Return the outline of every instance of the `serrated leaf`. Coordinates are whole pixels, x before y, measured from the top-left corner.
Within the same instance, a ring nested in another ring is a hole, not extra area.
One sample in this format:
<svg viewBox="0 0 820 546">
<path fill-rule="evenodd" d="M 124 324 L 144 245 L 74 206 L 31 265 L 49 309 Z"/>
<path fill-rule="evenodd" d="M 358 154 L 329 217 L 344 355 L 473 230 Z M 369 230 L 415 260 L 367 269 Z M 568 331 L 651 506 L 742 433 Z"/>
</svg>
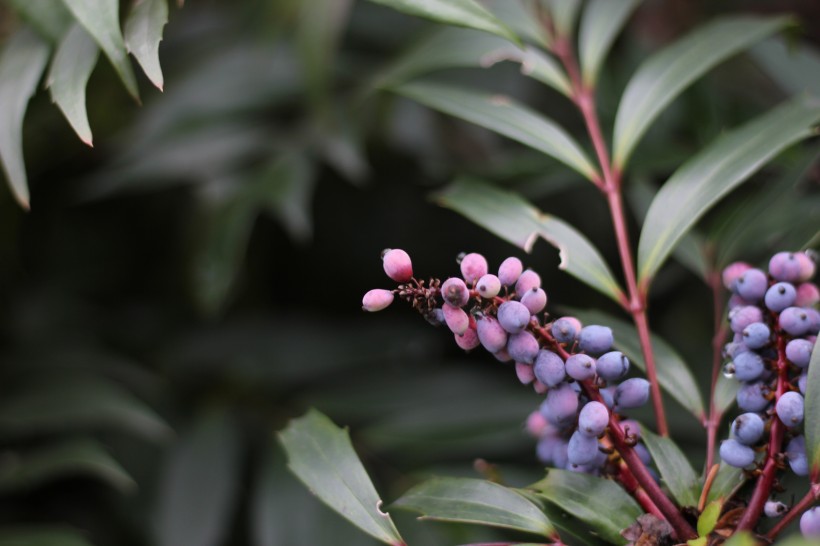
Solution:
<svg viewBox="0 0 820 546">
<path fill-rule="evenodd" d="M 648 211 L 642 230 L 638 248 L 639 283 L 648 283 L 680 240 L 705 213 L 725 195 L 745 181 L 785 148 L 813 134 L 812 125 L 820 121 L 820 100 L 801 98 L 783 104 L 719 138 L 678 169 L 660 189 Z"/>
<path fill-rule="evenodd" d="M 586 154 L 574 140 L 562 127 L 551 120 L 505 96 L 493 95 L 441 84 L 425 83 L 409 83 L 393 87 L 392 90 L 434 109 L 455 116 L 493 131 L 540 151 L 566 164 L 591 180 L 599 178 L 597 171 L 588 158 Z"/>
<path fill-rule="evenodd" d="M 589 87 L 594 87 L 601 67 L 615 39 L 621 31 L 626 22 L 642 0 L 591 0 L 585 8 L 581 18 L 579 34 L 579 56 L 584 84 Z"/>
<path fill-rule="evenodd" d="M 558 267 L 616 301 L 621 301 L 622 291 L 597 249 L 580 233 L 560 219 L 544 214 L 518 195 L 498 188 L 488 183 L 474 179 L 460 178 L 433 197 L 438 203 L 459 213 L 498 236 L 530 253 L 537 237 L 542 237 L 559 250 L 561 261 Z"/>
<path fill-rule="evenodd" d="M 63 0 L 66 6 L 94 39 L 108 58 L 129 93 L 138 101 L 139 95 L 136 81 L 126 50 L 124 39 L 120 28 L 119 15 L 119 0 Z"/>
<path fill-rule="evenodd" d="M 162 40 L 163 29 L 168 19 L 168 9 L 167 0 L 137 0 L 134 4 L 125 23 L 124 36 L 124 42 L 129 52 L 133 54 L 149 79 L 159 90 L 163 90 L 164 82 L 159 60 L 159 45 Z"/>
<path fill-rule="evenodd" d="M 90 146 L 92 145 L 92 134 L 88 120 L 86 106 L 86 85 L 91 73 L 96 65 L 99 55 L 99 48 L 81 25 L 75 23 L 62 39 L 54 56 L 47 79 L 52 99 L 63 113 L 81 140 Z"/>
<path fill-rule="evenodd" d="M 820 472 L 820 338 L 815 341 L 808 369 L 808 375 L 805 396 L 804 423 L 804 430 L 806 441 L 806 452 L 811 472 Z"/>
<path fill-rule="evenodd" d="M 92 546 L 90 542 L 86 539 L 84 535 L 77 531 L 66 529 L 53 529 L 33 528 L 31 529 L 9 529 L 0 531 L 0 546 Z"/>
<path fill-rule="evenodd" d="M 731 466 L 723 462 L 721 462 L 715 479 L 712 484 L 707 497 L 707 502 L 712 502 L 717 501 L 723 504 L 729 499 L 733 492 L 737 489 L 748 479 L 742 469 Z"/>
<path fill-rule="evenodd" d="M 59 42 L 72 24 L 73 18 L 70 12 L 60 3 L 53 0 L 8 0 L 16 12 L 43 37 L 55 44 Z"/>
<path fill-rule="evenodd" d="M 592 532 L 615 544 L 624 544 L 628 542 L 620 535 L 620 531 L 630 526 L 643 511 L 633 498 L 613 481 L 585 474 L 550 468 L 545 478 L 529 487 L 535 490 L 548 501 L 589 525 Z"/>
<path fill-rule="evenodd" d="M 0 490 L 7 492 L 33 488 L 61 478 L 79 476 L 86 476 L 99 479 L 124 492 L 132 491 L 136 487 L 136 483 L 122 467 L 97 441 L 89 439 L 78 439 L 64 441 L 55 445 L 50 445 L 21 453 L 15 453 L 13 457 L 7 457 L 0 462 Z"/>
<path fill-rule="evenodd" d="M 681 507 L 698 506 L 698 496 L 699 478 L 683 453 L 671 438 L 658 436 L 642 426 L 642 438 L 664 482 L 675 499 Z"/>
<path fill-rule="evenodd" d="M 553 532 L 553 527 L 546 515 L 535 505 L 514 490 L 485 480 L 465 478 L 436 478 L 422 483 L 414 487 L 391 505 L 423 514 L 420 519 L 428 519 L 478 524 L 499 527 L 548 536 Z"/>
<path fill-rule="evenodd" d="M 662 388 L 693 414 L 698 420 L 702 420 L 704 413 L 704 407 L 699 388 L 691 372 L 683 360 L 672 347 L 661 338 L 652 333 L 651 340 L 656 362 L 658 380 Z M 572 308 L 567 308 L 567 312 L 577 317 L 585 324 L 599 324 L 608 326 L 613 330 L 615 347 L 626 355 L 634 365 L 645 372 L 640 342 L 635 327 L 631 324 L 616 318 L 606 313 L 595 310 L 583 310 Z"/>
<path fill-rule="evenodd" d="M 788 44 L 782 39 L 770 38 L 754 46 L 750 51 L 751 56 L 772 78 L 783 90 L 790 94 L 795 95 L 807 92 L 820 97 L 820 51 L 805 44 Z"/>
<path fill-rule="evenodd" d="M 697 531 L 699 536 L 705 537 L 711 533 L 715 529 L 722 507 L 722 503 L 717 501 L 713 501 L 706 506 L 697 521 Z"/>
<path fill-rule="evenodd" d="M 716 20 L 699 27 L 674 43 L 654 54 L 641 65 L 626 87 L 617 110 L 614 132 L 614 163 L 620 170 L 624 168 L 634 148 L 659 114 L 692 83 L 713 67 L 787 25 L 791 20 L 786 17 L 770 18 L 766 19 L 748 16 L 740 16 Z"/>
<path fill-rule="evenodd" d="M 196 544 L 200 546 L 214 546 L 224 541 L 233 512 L 233 508 L 240 477 L 241 438 L 237 424 L 225 412 L 209 414 L 180 435 L 169 454 L 160 480 L 156 521 L 156 545 L 161 546 L 176 546 L 182 544 Z"/>
<path fill-rule="evenodd" d="M 372 2 L 393 8 L 404 13 L 425 18 L 441 23 L 480 30 L 498 35 L 517 43 L 521 42 L 519 37 L 508 27 L 482 6 L 473 0 L 371 0 Z"/>
<path fill-rule="evenodd" d="M 7 42 L 0 57 L 0 159 L 10 187 L 15 198 L 23 208 L 29 209 L 29 192 L 22 147 L 22 130 L 23 120 L 28 103 L 46 66 L 50 50 L 48 44 L 28 29 L 23 29 L 14 34 Z"/>
<path fill-rule="evenodd" d="M 382 502 L 353 448 L 346 430 L 341 429 L 316 410 L 310 410 L 305 416 L 294 420 L 278 436 L 287 453 L 290 470 L 320 499 L 366 533 L 389 545 L 401 545 L 403 542 L 389 515 L 381 511 Z"/>
<path fill-rule="evenodd" d="M 540 0 L 548 10 L 552 21 L 558 34 L 562 36 L 572 36 L 574 31 L 578 13 L 581 6 L 581 0 Z"/>
</svg>

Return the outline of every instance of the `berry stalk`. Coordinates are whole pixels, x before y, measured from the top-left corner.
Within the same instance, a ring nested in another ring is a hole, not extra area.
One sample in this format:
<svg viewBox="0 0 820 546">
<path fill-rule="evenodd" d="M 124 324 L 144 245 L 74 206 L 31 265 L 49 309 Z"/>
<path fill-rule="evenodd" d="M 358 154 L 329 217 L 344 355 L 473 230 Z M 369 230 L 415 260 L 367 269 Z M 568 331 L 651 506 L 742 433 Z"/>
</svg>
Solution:
<svg viewBox="0 0 820 546">
<path fill-rule="evenodd" d="M 768 532 L 765 538 L 771 542 L 802 513 L 816 503 L 820 498 L 820 483 L 815 483 L 811 485 L 809 490 L 805 496 L 782 517 L 780 521 Z"/>
</svg>

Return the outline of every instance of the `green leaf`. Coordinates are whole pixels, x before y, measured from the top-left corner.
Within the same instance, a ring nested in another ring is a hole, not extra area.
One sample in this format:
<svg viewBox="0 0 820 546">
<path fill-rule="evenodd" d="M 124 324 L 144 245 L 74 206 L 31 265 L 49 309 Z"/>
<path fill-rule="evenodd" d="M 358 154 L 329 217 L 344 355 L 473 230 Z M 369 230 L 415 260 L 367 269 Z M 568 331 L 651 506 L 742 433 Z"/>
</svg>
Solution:
<svg viewBox="0 0 820 546">
<path fill-rule="evenodd" d="M 153 439 L 163 439 L 168 437 L 171 431 L 167 424 L 147 405 L 116 384 L 98 377 L 86 377 L 76 374 L 65 376 L 51 373 L 48 377 L 41 378 L 38 382 L 5 397 L 0 404 L 0 435 L 13 437 L 100 428 L 131 431 Z"/>
<path fill-rule="evenodd" d="M 562 127 L 551 120 L 505 96 L 493 95 L 434 83 L 409 83 L 392 88 L 393 91 L 417 101 L 429 107 L 474 123 L 538 150 L 566 164 L 591 180 L 598 179 L 598 173 L 583 150 Z"/>
<path fill-rule="evenodd" d="M 697 521 L 697 531 L 699 536 L 704 537 L 709 534 L 715 529 L 722 507 L 722 503 L 717 501 L 713 501 L 706 506 Z"/>
<path fill-rule="evenodd" d="M 136 483 L 122 467 L 97 441 L 89 439 L 76 439 L 20 453 L 16 453 L 0 462 L 0 490 L 8 492 L 37 487 L 61 478 L 79 476 L 87 476 L 99 479 L 124 492 L 132 492 L 136 487 Z"/>
<path fill-rule="evenodd" d="M 639 283 L 647 283 L 655 275 L 666 258 L 680 240 L 707 211 L 725 195 L 742 183 L 786 147 L 814 134 L 812 125 L 820 120 L 820 100 L 803 98 L 785 103 L 722 136 L 677 170 L 661 188 L 650 206 L 641 234 L 638 250 Z"/>
<path fill-rule="evenodd" d="M 745 531 L 742 531 L 735 534 L 724 543 L 723 546 L 757 546 L 758 542 L 753 538 L 751 534 Z"/>
<path fill-rule="evenodd" d="M 560 36 L 572 36 L 577 18 L 578 12 L 581 6 L 581 0 L 540 0 L 548 10 L 557 32 Z"/>
<path fill-rule="evenodd" d="M 675 499 L 681 507 L 692 507 L 698 505 L 698 498 L 699 478 L 685 456 L 672 439 L 656 435 L 646 428 L 642 426 L 642 438 L 663 480 Z"/>
<path fill-rule="evenodd" d="M 88 79 L 96 64 L 99 56 L 99 50 L 96 44 L 86 32 L 81 25 L 75 23 L 61 41 L 52 62 L 47 79 L 47 85 L 50 89 L 52 100 L 61 110 L 81 140 L 92 147 L 92 134 L 87 117 L 86 104 L 86 87 Z"/>
<path fill-rule="evenodd" d="M 806 44 L 788 44 L 782 39 L 770 38 L 755 46 L 749 51 L 752 57 L 772 78 L 783 90 L 790 94 L 795 95 L 807 92 L 815 96 L 820 96 L 820 52 Z"/>
<path fill-rule="evenodd" d="M 0 546 L 91 546 L 91 543 L 79 532 L 67 529 L 53 529 L 33 528 L 31 529 L 7 529 L 0 532 Z"/>
<path fill-rule="evenodd" d="M 643 511 L 633 498 L 628 495 L 622 488 L 612 481 L 590 475 L 555 469 L 549 469 L 546 478 L 528 487 L 535 490 L 550 502 L 589 525 L 594 533 L 615 544 L 623 544 L 627 542 L 620 534 L 621 530 L 630 526 Z"/>
<path fill-rule="evenodd" d="M 10 4 L 26 22 L 30 25 L 44 38 L 55 44 L 59 42 L 72 24 L 73 18 L 70 12 L 60 3 L 53 0 L 9 0 Z"/>
<path fill-rule="evenodd" d="M 808 369 L 808 376 L 805 397 L 804 429 L 806 441 L 806 452 L 811 472 L 820 472 L 820 337 L 815 342 L 810 363 Z"/>
<path fill-rule="evenodd" d="M 553 527 L 546 515 L 535 505 L 514 490 L 485 480 L 465 478 L 434 478 L 414 487 L 391 505 L 396 507 L 416 511 L 422 514 L 421 519 L 428 519 L 479 524 L 506 528 L 548 536 L 553 532 Z"/>
<path fill-rule="evenodd" d="M 777 546 L 817 546 L 817 538 L 810 538 L 793 535 L 784 540 L 780 540 L 776 542 Z M 756 546 L 758 545 L 750 540 L 742 543 L 734 544 L 724 543 L 728 546 Z"/>
<path fill-rule="evenodd" d="M 707 497 L 707 502 L 712 502 L 717 501 L 723 504 L 731 497 L 734 492 L 745 483 L 747 477 L 743 470 L 729 465 L 721 461 L 716 478 L 713 482 Z"/>
<path fill-rule="evenodd" d="M 484 31 L 503 37 L 519 44 L 521 39 L 508 27 L 482 6 L 473 0 L 370 0 L 375 3 L 391 7 L 404 13 L 429 19 L 441 23 Z"/>
<path fill-rule="evenodd" d="M 717 384 L 715 389 L 714 398 L 717 411 L 722 414 L 731 406 L 736 402 L 736 396 L 740 386 L 740 382 L 732 378 L 728 378 L 722 375 L 719 375 Z"/>
<path fill-rule="evenodd" d="M 617 112 L 614 131 L 614 163 L 619 169 L 623 170 L 634 148 L 659 114 L 692 83 L 716 65 L 790 23 L 791 19 L 783 17 L 765 19 L 748 16 L 742 16 L 716 20 L 699 27 L 674 43 L 654 54 L 641 65 L 626 87 Z"/>
<path fill-rule="evenodd" d="M 224 411 L 204 416 L 190 429 L 183 432 L 174 444 L 163 469 L 159 488 L 155 534 L 157 546 L 174 546 L 182 544 L 196 544 L 200 546 L 212 546 L 223 543 L 229 530 L 239 483 L 242 458 L 240 428 Z"/>
<path fill-rule="evenodd" d="M 614 41 L 631 15 L 642 0 L 591 0 L 585 8 L 581 20 L 579 34 L 579 56 L 584 84 L 589 87 L 594 87 L 601 67 Z"/>
<path fill-rule="evenodd" d="M 159 60 L 159 45 L 162 40 L 163 29 L 168 19 L 168 9 L 167 0 L 138 0 L 133 6 L 125 23 L 124 42 L 129 52 L 133 54 L 149 79 L 161 92 L 164 82 Z"/>
<path fill-rule="evenodd" d="M 66 6 L 94 39 L 108 58 L 127 90 L 136 99 L 140 98 L 135 77 L 127 54 L 124 40 L 119 23 L 119 0 L 63 0 Z"/>
<path fill-rule="evenodd" d="M 545 48 L 549 48 L 552 40 L 547 30 L 537 17 L 533 8 L 527 0 L 498 1 L 494 0 L 481 0 L 484 7 L 511 29 L 520 37 Z"/>
<path fill-rule="evenodd" d="M 7 42 L 0 57 L 0 159 L 11 189 L 16 199 L 24 209 L 29 209 L 29 193 L 22 148 L 22 130 L 23 120 L 29 99 L 34 93 L 38 82 L 46 66 L 50 50 L 49 45 L 29 30 L 25 29 L 14 34 Z"/>
<path fill-rule="evenodd" d="M 653 334 L 651 340 L 656 360 L 658 379 L 661 386 L 676 400 L 700 421 L 704 415 L 704 407 L 700 392 L 694 377 L 683 360 L 672 347 L 667 344 L 663 339 Z M 577 317 L 585 324 L 603 324 L 608 326 L 613 330 L 615 347 L 626 355 L 634 365 L 645 372 L 645 365 L 637 332 L 633 325 L 600 311 L 568 308 L 566 312 Z"/>
<path fill-rule="evenodd" d="M 278 436 L 287 453 L 290 470 L 324 502 L 366 533 L 381 541 L 391 545 L 404 544 L 389 515 L 381 511 L 382 502 L 353 448 L 346 430 L 339 429 L 327 417 L 312 409 L 303 417 L 293 420 Z"/>
<path fill-rule="evenodd" d="M 433 197 L 438 203 L 459 213 L 493 233 L 529 253 L 537 238 L 542 237 L 559 250 L 561 261 L 559 268 L 618 302 L 623 292 L 599 253 L 586 238 L 572 227 L 559 219 L 543 213 L 518 195 L 498 188 L 488 183 L 472 179 L 460 178 Z"/>
</svg>

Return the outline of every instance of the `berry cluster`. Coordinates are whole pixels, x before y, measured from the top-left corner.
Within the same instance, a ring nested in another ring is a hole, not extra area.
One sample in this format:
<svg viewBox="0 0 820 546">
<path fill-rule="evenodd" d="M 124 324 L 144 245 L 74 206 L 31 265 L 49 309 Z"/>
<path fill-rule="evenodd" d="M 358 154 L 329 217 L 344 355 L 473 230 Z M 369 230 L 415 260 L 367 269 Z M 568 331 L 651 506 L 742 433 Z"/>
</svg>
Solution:
<svg viewBox="0 0 820 546">
<path fill-rule="evenodd" d="M 536 272 L 524 269 L 519 258 L 509 257 L 501 263 L 496 274 L 490 273 L 486 259 L 476 252 L 459 256 L 461 275 L 444 280 L 432 279 L 427 283 L 414 278 L 410 257 L 401 249 L 387 249 L 382 255 L 384 270 L 390 278 L 400 284 L 395 290 L 373 289 L 363 297 L 363 308 L 370 312 L 386 308 L 397 297 L 408 302 L 434 324 L 445 324 L 452 332 L 459 347 L 468 351 L 481 346 L 501 361 L 513 363 L 519 380 L 524 384 L 532 384 L 535 391 L 546 396 L 540 408 L 528 421 L 528 430 L 538 438 L 537 452 L 539 459 L 546 464 L 581 472 L 600 473 L 609 461 L 617 462 L 605 433 L 613 422 L 619 427 L 620 440 L 626 439 L 646 465 L 650 455 L 639 442 L 640 429 L 636 422 L 618 421 L 617 413 L 644 405 L 649 400 L 650 384 L 642 377 L 623 380 L 630 368 L 628 357 L 613 349 L 613 335 L 610 328 L 597 325 L 583 326 L 577 318 L 565 317 L 550 321 L 546 313 L 547 295 Z"/>
</svg>

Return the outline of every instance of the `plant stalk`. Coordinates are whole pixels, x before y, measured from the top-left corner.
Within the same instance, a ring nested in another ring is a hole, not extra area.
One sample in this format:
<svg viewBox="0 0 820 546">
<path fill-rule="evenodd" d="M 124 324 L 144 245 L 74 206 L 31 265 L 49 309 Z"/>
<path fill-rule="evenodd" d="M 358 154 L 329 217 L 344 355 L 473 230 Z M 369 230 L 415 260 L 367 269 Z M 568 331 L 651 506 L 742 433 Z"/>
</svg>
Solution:
<svg viewBox="0 0 820 546">
<path fill-rule="evenodd" d="M 781 519 L 767 534 L 765 538 L 772 543 L 777 536 L 781 532 L 795 519 L 814 504 L 820 499 L 820 483 L 815 483 L 810 485 L 810 489 L 804 497 L 784 515 Z"/>
</svg>

